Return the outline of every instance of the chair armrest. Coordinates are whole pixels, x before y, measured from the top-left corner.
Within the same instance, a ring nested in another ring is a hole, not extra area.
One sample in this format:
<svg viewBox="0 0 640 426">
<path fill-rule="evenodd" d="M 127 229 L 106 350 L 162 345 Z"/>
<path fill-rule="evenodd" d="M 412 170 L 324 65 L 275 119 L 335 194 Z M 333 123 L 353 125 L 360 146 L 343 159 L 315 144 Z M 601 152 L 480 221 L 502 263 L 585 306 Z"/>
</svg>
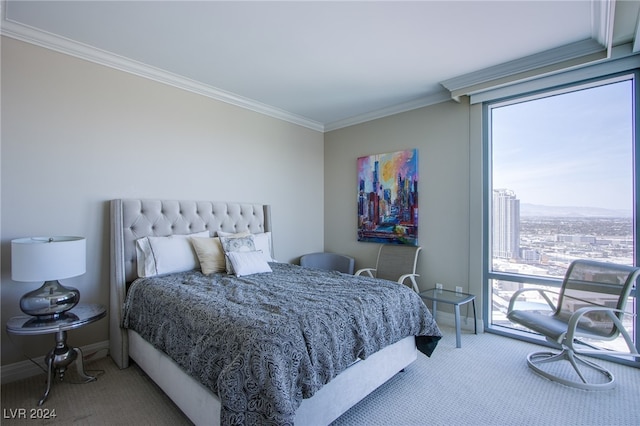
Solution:
<svg viewBox="0 0 640 426">
<path fill-rule="evenodd" d="M 635 314 L 617 309 L 601 306 L 589 306 L 577 309 L 568 320 L 568 327 L 565 340 L 565 344 L 571 348 L 578 354 L 594 354 L 621 355 L 632 356 L 640 358 L 640 354 L 637 350 L 628 332 L 616 314 L 619 313 L 635 316 Z M 582 336 L 587 337 L 592 337 L 586 334 L 581 334 L 577 328 L 580 320 L 583 316 L 592 312 L 604 312 L 612 321 L 619 332 L 623 337 L 628 347 L 629 352 L 615 351 L 608 351 L 604 352 L 600 349 L 579 349 L 574 346 L 574 340 L 578 337 Z"/>
<path fill-rule="evenodd" d="M 417 277 L 419 277 L 419 274 L 405 274 L 398 278 L 398 283 L 403 284 L 406 279 L 409 278 L 411 282 L 411 286 L 416 293 L 419 293 L 419 289 L 417 283 L 415 279 Z"/>
<path fill-rule="evenodd" d="M 524 289 L 517 290 L 512 296 L 510 300 L 508 309 L 507 314 L 512 312 L 518 297 L 523 293 L 527 292 L 534 291 L 538 292 L 545 300 L 551 309 L 555 311 L 557 309 L 555 304 L 547 294 L 554 294 L 558 295 L 558 292 L 543 289 L 535 288 L 522 288 Z"/>
<path fill-rule="evenodd" d="M 375 274 L 376 270 L 375 268 L 364 268 L 359 270 L 353 275 L 359 276 L 358 275 L 365 273 L 370 277 L 373 278 L 375 278 L 374 272 Z"/>
</svg>

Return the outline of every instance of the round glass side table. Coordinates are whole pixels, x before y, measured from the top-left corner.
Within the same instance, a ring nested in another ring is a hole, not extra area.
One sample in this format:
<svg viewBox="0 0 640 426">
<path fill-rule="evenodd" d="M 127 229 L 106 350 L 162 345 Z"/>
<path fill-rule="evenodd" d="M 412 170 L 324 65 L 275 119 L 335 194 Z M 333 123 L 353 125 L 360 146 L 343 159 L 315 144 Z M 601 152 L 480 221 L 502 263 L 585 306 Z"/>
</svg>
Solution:
<svg viewBox="0 0 640 426">
<path fill-rule="evenodd" d="M 71 310 L 66 312 L 56 319 L 46 320 L 40 320 L 35 317 L 26 315 L 13 317 L 6 324 L 7 333 L 15 335 L 32 335 L 55 334 L 56 345 L 45 357 L 45 363 L 47 367 L 47 379 L 46 390 L 38 403 L 39 407 L 45 402 L 50 392 L 54 374 L 56 371 L 61 382 L 68 366 L 75 361 L 79 375 L 87 382 L 96 380 L 95 376 L 88 375 L 84 368 L 83 355 L 80 348 L 71 347 L 67 345 L 67 331 L 79 328 L 96 321 L 106 316 L 106 310 L 104 305 L 96 304 L 79 304 Z"/>
</svg>

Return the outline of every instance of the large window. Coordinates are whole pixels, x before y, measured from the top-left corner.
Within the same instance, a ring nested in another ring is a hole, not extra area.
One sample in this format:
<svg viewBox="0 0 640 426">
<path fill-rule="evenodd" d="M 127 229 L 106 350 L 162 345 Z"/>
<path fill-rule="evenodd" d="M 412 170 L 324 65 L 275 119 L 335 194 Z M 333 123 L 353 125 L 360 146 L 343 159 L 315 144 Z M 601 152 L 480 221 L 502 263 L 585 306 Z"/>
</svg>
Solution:
<svg viewBox="0 0 640 426">
<path fill-rule="evenodd" d="M 485 235 L 487 252 L 485 282 L 489 303 L 487 322 L 490 330 L 527 337 L 527 330 L 520 330 L 506 319 L 506 311 L 511 295 L 519 288 L 533 286 L 558 287 L 570 262 L 575 259 L 586 258 L 630 265 L 637 264 L 637 232 L 635 226 L 636 174 L 633 168 L 637 162 L 635 135 L 635 77 L 633 73 L 583 83 L 555 90 L 484 104 L 488 132 L 485 148 L 488 155 Z M 637 317 L 627 316 L 626 326 L 639 344 L 640 336 Z M 636 298 L 631 297 L 627 306 L 630 312 L 636 313 Z"/>
</svg>

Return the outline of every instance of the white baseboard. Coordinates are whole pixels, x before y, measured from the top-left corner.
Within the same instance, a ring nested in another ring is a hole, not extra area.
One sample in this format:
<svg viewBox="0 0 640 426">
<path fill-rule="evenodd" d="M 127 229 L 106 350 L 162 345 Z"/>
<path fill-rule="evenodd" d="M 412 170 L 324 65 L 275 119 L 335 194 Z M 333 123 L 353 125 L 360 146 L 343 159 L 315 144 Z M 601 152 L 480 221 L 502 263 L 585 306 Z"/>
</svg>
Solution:
<svg viewBox="0 0 640 426">
<path fill-rule="evenodd" d="M 27 360 L 12 364 L 5 365 L 1 367 L 0 376 L 2 384 L 8 383 L 28 378 L 42 373 L 47 370 L 44 361 L 44 354 L 33 361 Z M 108 356 L 109 346 L 108 340 L 81 347 L 85 361 L 90 361 Z M 34 364 L 35 361 L 38 365 Z"/>
</svg>

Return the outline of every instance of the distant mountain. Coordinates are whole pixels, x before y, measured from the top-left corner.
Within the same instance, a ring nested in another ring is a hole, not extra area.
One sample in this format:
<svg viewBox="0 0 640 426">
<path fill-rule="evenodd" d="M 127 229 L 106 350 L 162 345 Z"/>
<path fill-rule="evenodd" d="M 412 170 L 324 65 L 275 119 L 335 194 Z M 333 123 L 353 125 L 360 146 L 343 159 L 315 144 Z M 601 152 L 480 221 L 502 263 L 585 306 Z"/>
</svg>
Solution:
<svg viewBox="0 0 640 426">
<path fill-rule="evenodd" d="M 630 211 L 592 207 L 560 206 L 550 206 L 521 203 L 520 206 L 520 216 L 556 217 L 632 217 L 632 212 Z"/>
</svg>

